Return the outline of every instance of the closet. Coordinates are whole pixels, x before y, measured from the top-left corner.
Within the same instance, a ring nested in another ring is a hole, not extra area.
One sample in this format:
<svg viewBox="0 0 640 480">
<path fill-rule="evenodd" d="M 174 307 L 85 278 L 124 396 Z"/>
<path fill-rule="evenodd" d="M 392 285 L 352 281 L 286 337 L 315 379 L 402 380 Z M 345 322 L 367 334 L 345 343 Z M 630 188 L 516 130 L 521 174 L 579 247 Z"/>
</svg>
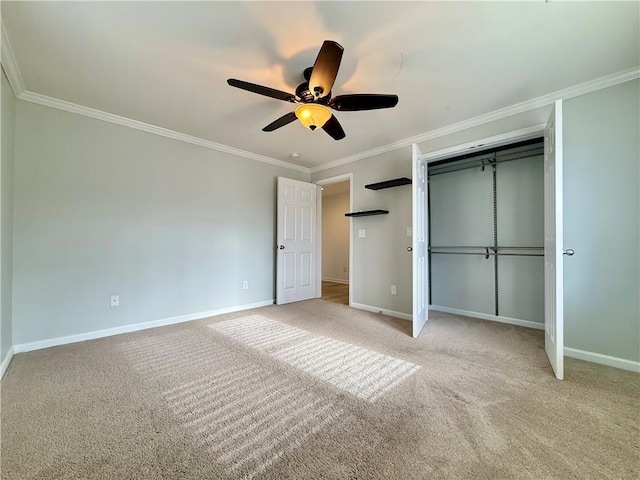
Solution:
<svg viewBox="0 0 640 480">
<path fill-rule="evenodd" d="M 433 162 L 428 165 L 429 195 L 429 260 L 430 302 L 432 309 L 540 328 L 544 326 L 544 206 L 543 139 L 537 139 Z"/>
</svg>

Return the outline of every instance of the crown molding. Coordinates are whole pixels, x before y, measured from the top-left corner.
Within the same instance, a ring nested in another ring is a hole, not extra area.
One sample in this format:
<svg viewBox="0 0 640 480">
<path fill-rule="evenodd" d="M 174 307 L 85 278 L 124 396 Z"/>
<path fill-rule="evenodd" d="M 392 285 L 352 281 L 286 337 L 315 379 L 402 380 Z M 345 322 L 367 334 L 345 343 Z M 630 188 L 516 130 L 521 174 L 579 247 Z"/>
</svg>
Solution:
<svg viewBox="0 0 640 480">
<path fill-rule="evenodd" d="M 311 173 L 309 168 L 250 152 L 183 133 L 109 113 L 40 94 L 27 91 L 17 97 L 21 100 L 53 108 L 115 124 L 176 140 L 235 155 L 265 163 L 306 173 Z"/>
<path fill-rule="evenodd" d="M 20 97 L 25 91 L 24 81 L 21 74 L 12 48 L 8 38 L 4 24 L 0 22 L 0 29 L 1 33 L 0 48 L 1 52 L 0 57 L 3 68 L 6 74 L 7 78 L 15 96 Z"/>
<path fill-rule="evenodd" d="M 419 143 L 492 122 L 535 109 L 551 105 L 558 99 L 566 99 L 582 95 L 629 81 L 640 78 L 640 69 L 633 68 L 583 83 L 498 110 L 440 128 L 366 151 L 311 168 L 311 174 L 315 173 L 408 146 L 414 143 Z"/>
<path fill-rule="evenodd" d="M 515 115 L 553 104 L 555 100 L 571 98 L 640 78 L 640 69 L 636 67 L 586 82 L 501 109 L 372 149 L 340 159 L 310 168 L 294 164 L 175 131 L 47 96 L 27 91 L 4 26 L 0 21 L 1 39 L 1 62 L 14 94 L 18 99 L 58 109 L 188 143 L 277 166 L 311 174 L 315 173 L 408 146 L 414 143 L 419 143 L 499 120 Z"/>
<path fill-rule="evenodd" d="M 96 119 L 184 142 L 277 166 L 310 174 L 309 168 L 239 149 L 161 127 L 134 120 L 124 117 L 32 92 L 26 90 L 23 79 L 5 29 L 4 24 L 0 21 L 1 45 L 1 63 L 14 94 L 18 99 Z"/>
</svg>

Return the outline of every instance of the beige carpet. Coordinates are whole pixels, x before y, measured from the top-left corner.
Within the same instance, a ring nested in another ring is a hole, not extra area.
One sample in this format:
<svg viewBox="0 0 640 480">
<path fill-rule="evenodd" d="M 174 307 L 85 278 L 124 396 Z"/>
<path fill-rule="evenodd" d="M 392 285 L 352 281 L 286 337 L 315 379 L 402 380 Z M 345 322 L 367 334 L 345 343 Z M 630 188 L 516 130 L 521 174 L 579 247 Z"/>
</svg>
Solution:
<svg viewBox="0 0 640 480">
<path fill-rule="evenodd" d="M 435 312 L 418 340 L 409 336 L 411 324 L 319 299 L 280 307 L 271 306 L 178 325 L 16 355 L 1 384 L 1 463 L 3 479 L 624 479 L 637 479 L 640 472 L 640 375 L 567 358 L 565 381 L 556 381 L 545 358 L 542 332 Z"/>
</svg>

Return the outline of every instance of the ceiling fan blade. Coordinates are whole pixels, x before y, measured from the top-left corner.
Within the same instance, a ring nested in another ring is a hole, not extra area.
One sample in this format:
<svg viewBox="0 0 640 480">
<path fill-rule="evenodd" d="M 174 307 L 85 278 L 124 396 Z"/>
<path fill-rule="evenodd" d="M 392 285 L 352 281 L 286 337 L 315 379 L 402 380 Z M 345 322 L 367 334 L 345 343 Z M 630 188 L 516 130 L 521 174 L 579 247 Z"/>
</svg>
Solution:
<svg viewBox="0 0 640 480">
<path fill-rule="evenodd" d="M 334 41 L 325 40 L 322 46 L 314 64 L 309 82 L 309 91 L 313 94 L 315 98 L 322 98 L 329 95 L 335 81 L 340 65 L 343 52 L 343 47 Z"/>
<path fill-rule="evenodd" d="M 290 112 L 279 118 L 270 124 L 264 127 L 261 131 L 269 132 L 273 131 L 294 121 L 297 119 L 295 112 Z"/>
<path fill-rule="evenodd" d="M 269 97 L 290 102 L 295 103 L 295 96 L 289 93 L 260 85 L 247 82 L 235 79 L 228 79 L 227 83 L 231 86 Z"/>
<path fill-rule="evenodd" d="M 328 105 L 332 108 L 339 111 L 357 111 L 390 108 L 397 106 L 398 100 L 398 95 L 374 94 L 348 94 L 346 95 L 339 95 L 329 101 Z"/>
<path fill-rule="evenodd" d="M 330 119 L 326 122 L 322 128 L 326 132 L 335 140 L 339 140 L 345 138 L 346 135 L 342 127 L 335 116 L 333 114 Z"/>
</svg>

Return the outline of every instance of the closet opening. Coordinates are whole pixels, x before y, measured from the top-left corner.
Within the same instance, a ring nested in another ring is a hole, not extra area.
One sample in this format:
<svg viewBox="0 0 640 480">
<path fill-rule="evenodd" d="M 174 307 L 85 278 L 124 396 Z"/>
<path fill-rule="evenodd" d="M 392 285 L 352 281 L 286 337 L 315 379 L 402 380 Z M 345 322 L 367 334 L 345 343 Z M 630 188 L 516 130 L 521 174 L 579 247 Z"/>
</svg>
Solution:
<svg viewBox="0 0 640 480">
<path fill-rule="evenodd" d="M 544 234 L 544 141 L 542 137 L 512 144 L 466 154 L 428 163 L 428 207 L 429 303 L 432 310 L 440 311 L 542 329 L 545 323 Z"/>
</svg>

